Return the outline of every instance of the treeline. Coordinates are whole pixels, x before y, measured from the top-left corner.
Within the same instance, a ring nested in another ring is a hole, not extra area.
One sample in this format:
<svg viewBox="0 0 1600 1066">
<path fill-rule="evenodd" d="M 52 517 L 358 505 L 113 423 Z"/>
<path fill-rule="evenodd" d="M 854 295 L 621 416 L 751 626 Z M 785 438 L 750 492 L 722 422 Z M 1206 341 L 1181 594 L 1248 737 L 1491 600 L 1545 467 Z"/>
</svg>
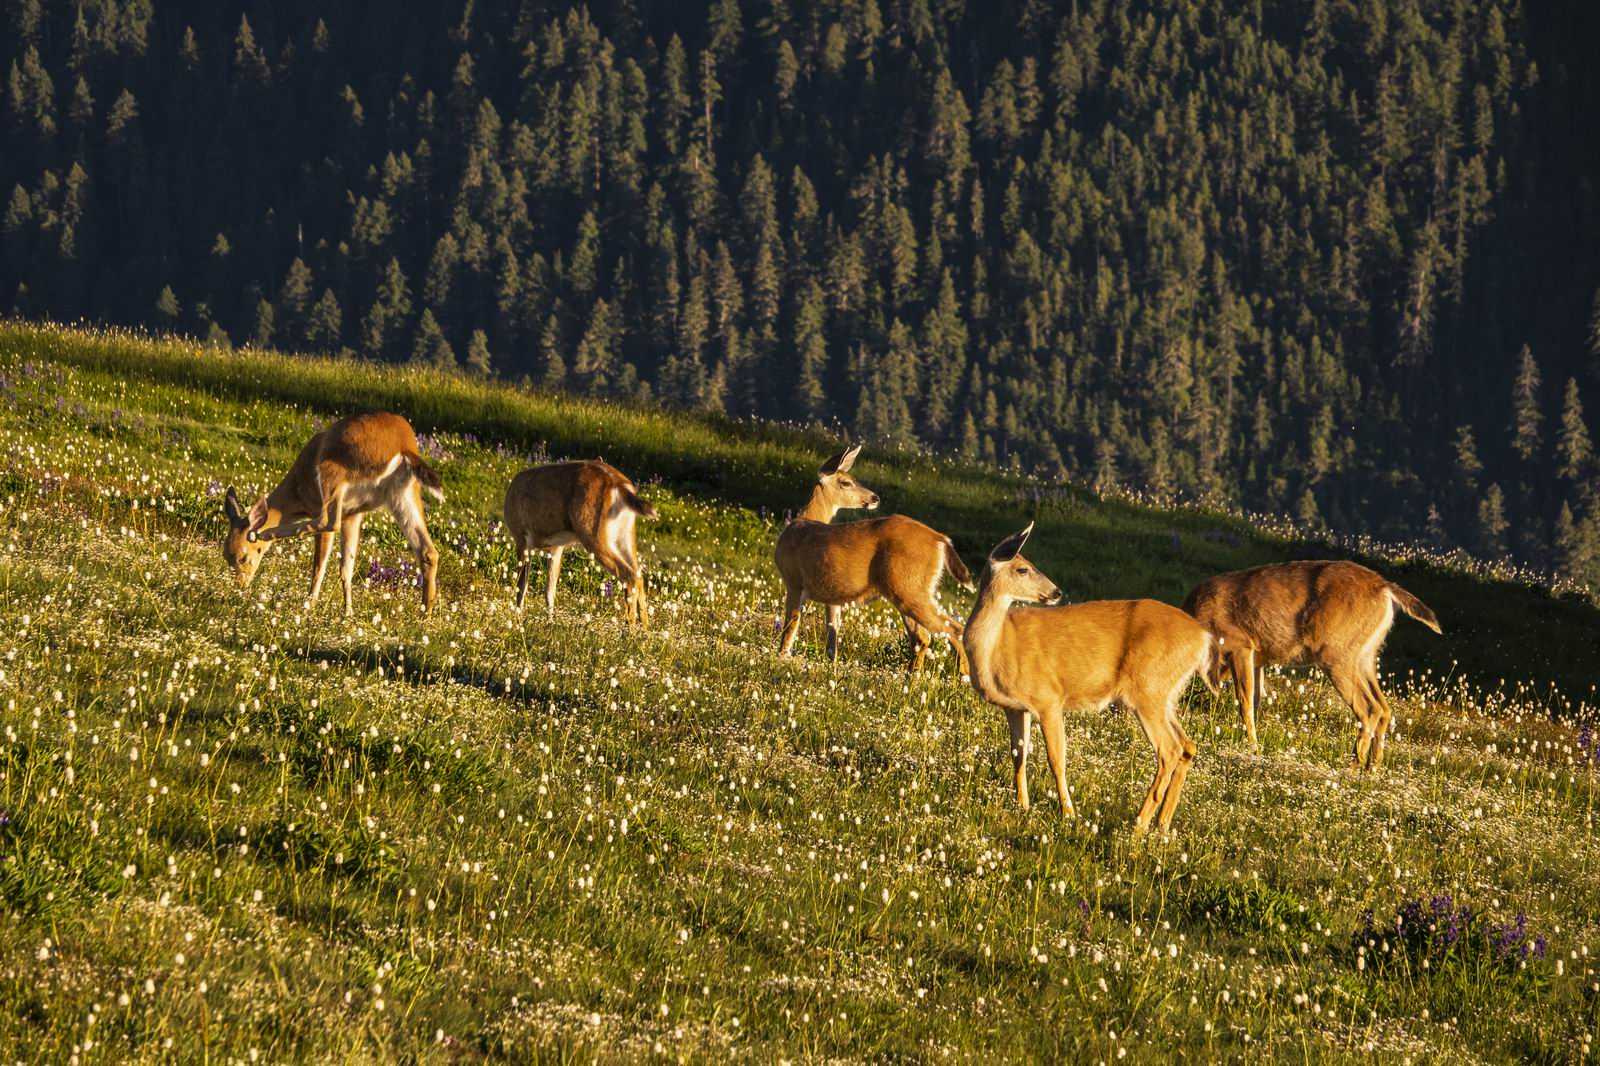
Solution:
<svg viewBox="0 0 1600 1066">
<path fill-rule="evenodd" d="M 1593 252 L 1575 251 L 1553 279 L 1529 266 L 1597 235 L 1592 188 L 1574 204 L 1596 107 L 1581 71 L 1583 33 L 1515 3 L 1474 0 L 1076 0 L 715 0 L 711 3 L 284 0 L 7 0 L 0 55 L 7 72 L 0 150 L 0 305 L 26 315 L 142 324 L 211 341 L 342 352 L 730 414 L 840 421 L 861 437 L 931 444 L 1012 466 L 1291 513 L 1308 523 L 1507 553 L 1593 581 L 1600 576 L 1600 503 L 1584 400 L 1597 401 L 1586 306 L 1600 279 Z"/>
</svg>

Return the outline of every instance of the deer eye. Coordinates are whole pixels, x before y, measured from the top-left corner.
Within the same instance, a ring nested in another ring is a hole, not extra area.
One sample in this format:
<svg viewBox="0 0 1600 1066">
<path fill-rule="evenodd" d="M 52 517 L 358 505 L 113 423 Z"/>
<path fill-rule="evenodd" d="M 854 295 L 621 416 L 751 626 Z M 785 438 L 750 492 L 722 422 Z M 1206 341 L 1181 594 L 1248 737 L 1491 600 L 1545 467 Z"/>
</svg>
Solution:
<svg viewBox="0 0 1600 1066">
<path fill-rule="evenodd" d="M 1017 572 L 1019 576 L 1025 576 L 1030 573 L 1030 569 L 1027 567 L 1018 568 Z"/>
</svg>

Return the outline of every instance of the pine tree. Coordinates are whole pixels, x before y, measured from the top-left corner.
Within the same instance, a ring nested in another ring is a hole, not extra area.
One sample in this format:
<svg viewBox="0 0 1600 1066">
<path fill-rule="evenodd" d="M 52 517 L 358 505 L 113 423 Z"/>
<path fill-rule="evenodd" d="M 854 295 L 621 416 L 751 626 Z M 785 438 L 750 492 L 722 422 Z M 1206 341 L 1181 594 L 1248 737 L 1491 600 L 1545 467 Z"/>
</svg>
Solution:
<svg viewBox="0 0 1600 1066">
<path fill-rule="evenodd" d="M 1558 476 L 1574 482 L 1582 481 L 1588 473 L 1593 455 L 1591 442 L 1584 419 L 1582 406 L 1576 379 L 1568 378 L 1564 396 L 1560 427 L 1556 444 L 1557 470 Z"/>
<path fill-rule="evenodd" d="M 375 298 L 362 324 L 362 343 L 367 356 L 380 359 L 390 353 L 392 347 L 403 335 L 411 310 L 408 282 L 397 257 L 391 258 L 379 282 Z"/>
<path fill-rule="evenodd" d="M 455 355 L 436 320 L 431 308 L 424 307 L 416 329 L 411 352 L 412 364 L 453 372 L 459 368 Z"/>
<path fill-rule="evenodd" d="M 271 347 L 274 334 L 274 309 L 272 304 L 263 298 L 257 301 L 254 316 L 254 321 L 249 343 L 253 347 L 259 349 L 267 349 Z"/>
<path fill-rule="evenodd" d="M 297 257 L 290 264 L 278 296 L 277 319 L 281 323 L 280 332 L 292 345 L 301 345 L 307 342 L 308 315 L 310 310 L 313 279 L 312 271 L 301 258 Z"/>
<path fill-rule="evenodd" d="M 1513 383 L 1510 427 L 1512 448 L 1516 455 L 1525 462 L 1532 462 L 1537 458 L 1541 442 L 1540 427 L 1541 418 L 1539 396 L 1541 381 L 1539 370 L 1529 347 L 1525 344 L 1519 353 L 1517 373 Z"/>
<path fill-rule="evenodd" d="M 163 287 L 158 296 L 155 306 L 157 318 L 163 329 L 170 330 L 176 328 L 180 314 L 180 305 L 170 285 Z"/>
<path fill-rule="evenodd" d="M 466 367 L 474 374 L 481 377 L 488 377 L 492 372 L 492 365 L 486 332 L 481 329 L 474 329 L 470 336 L 465 358 Z"/>
<path fill-rule="evenodd" d="M 311 310 L 307 321 L 305 337 L 306 343 L 312 350 L 331 353 L 339 351 L 342 343 L 343 333 L 343 313 L 339 303 L 331 288 L 325 288 L 323 293 Z"/>
<path fill-rule="evenodd" d="M 1504 495 L 1498 484 L 1489 484 L 1478 505 L 1478 536 L 1480 550 L 1487 556 L 1495 556 L 1504 551 L 1504 535 L 1508 527 L 1504 509 Z"/>
</svg>

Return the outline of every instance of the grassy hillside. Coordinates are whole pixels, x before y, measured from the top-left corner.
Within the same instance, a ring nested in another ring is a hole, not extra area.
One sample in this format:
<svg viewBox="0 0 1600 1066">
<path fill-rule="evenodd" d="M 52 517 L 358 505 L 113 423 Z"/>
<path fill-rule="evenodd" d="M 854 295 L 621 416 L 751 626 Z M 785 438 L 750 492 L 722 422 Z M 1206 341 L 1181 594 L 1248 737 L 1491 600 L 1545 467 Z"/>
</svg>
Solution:
<svg viewBox="0 0 1600 1066">
<path fill-rule="evenodd" d="M 412 374 L 13 325 L 0 328 L 0 895 L 0 1043 L 27 1061 L 294 1059 L 658 1058 L 834 1059 L 1256 1057 L 1584 1058 L 1597 1017 L 1596 752 L 1586 713 L 1564 713 L 1594 685 L 1596 613 L 1583 603 L 1444 570 L 1383 564 L 1441 614 L 1445 640 L 1401 622 L 1389 661 L 1399 731 L 1382 774 L 1346 772 L 1350 716 L 1318 676 L 1291 673 L 1274 683 L 1257 755 L 1244 748 L 1231 706 L 1195 691 L 1183 714 L 1202 748 L 1170 840 L 1139 840 L 1128 830 L 1152 762 L 1135 725 L 1116 710 L 1070 722 L 1070 773 L 1081 821 L 1053 816 L 1042 766 L 1034 767 L 1035 811 L 1014 809 L 1003 718 L 958 683 L 942 647 L 928 677 L 906 679 L 899 625 L 881 606 L 847 613 L 842 665 L 823 663 L 815 617 L 793 663 L 771 654 L 778 594 L 769 545 L 830 441 L 793 430 L 695 421 Z M 440 614 L 422 622 L 391 524 L 370 523 L 354 621 L 339 618 L 335 594 L 304 603 L 309 544 L 280 545 L 247 595 L 226 581 L 217 549 L 223 485 L 255 493 L 275 479 L 319 420 L 370 405 L 402 410 L 425 434 L 450 496 L 429 518 L 442 553 Z M 868 451 L 857 470 L 894 508 L 950 531 L 971 565 L 997 537 L 1038 514 L 1030 555 L 1073 596 L 1151 594 L 1174 601 L 1203 573 L 1297 553 L 1294 546 L 1213 514 L 1151 511 L 963 467 Z M 642 635 L 619 625 L 617 599 L 590 563 L 569 564 L 556 620 L 510 611 L 511 551 L 493 524 L 505 480 L 534 455 L 603 455 L 637 477 L 663 516 L 642 530 L 657 627 Z"/>
</svg>

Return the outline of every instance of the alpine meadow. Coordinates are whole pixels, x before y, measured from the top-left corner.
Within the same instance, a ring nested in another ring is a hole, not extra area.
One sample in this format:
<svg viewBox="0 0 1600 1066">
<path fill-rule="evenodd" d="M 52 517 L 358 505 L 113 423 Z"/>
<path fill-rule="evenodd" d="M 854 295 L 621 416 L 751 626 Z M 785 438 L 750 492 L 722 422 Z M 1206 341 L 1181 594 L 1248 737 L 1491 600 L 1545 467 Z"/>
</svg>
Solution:
<svg viewBox="0 0 1600 1066">
<path fill-rule="evenodd" d="M 1600 10 L 1587 0 L 666 0 L 281 0 L 0 0 L 0 928 L 0 1061 L 24 1063 L 907 1062 L 1591 1062 L 1600 1019 L 1600 465 L 1588 413 L 1600 409 Z"/>
</svg>

